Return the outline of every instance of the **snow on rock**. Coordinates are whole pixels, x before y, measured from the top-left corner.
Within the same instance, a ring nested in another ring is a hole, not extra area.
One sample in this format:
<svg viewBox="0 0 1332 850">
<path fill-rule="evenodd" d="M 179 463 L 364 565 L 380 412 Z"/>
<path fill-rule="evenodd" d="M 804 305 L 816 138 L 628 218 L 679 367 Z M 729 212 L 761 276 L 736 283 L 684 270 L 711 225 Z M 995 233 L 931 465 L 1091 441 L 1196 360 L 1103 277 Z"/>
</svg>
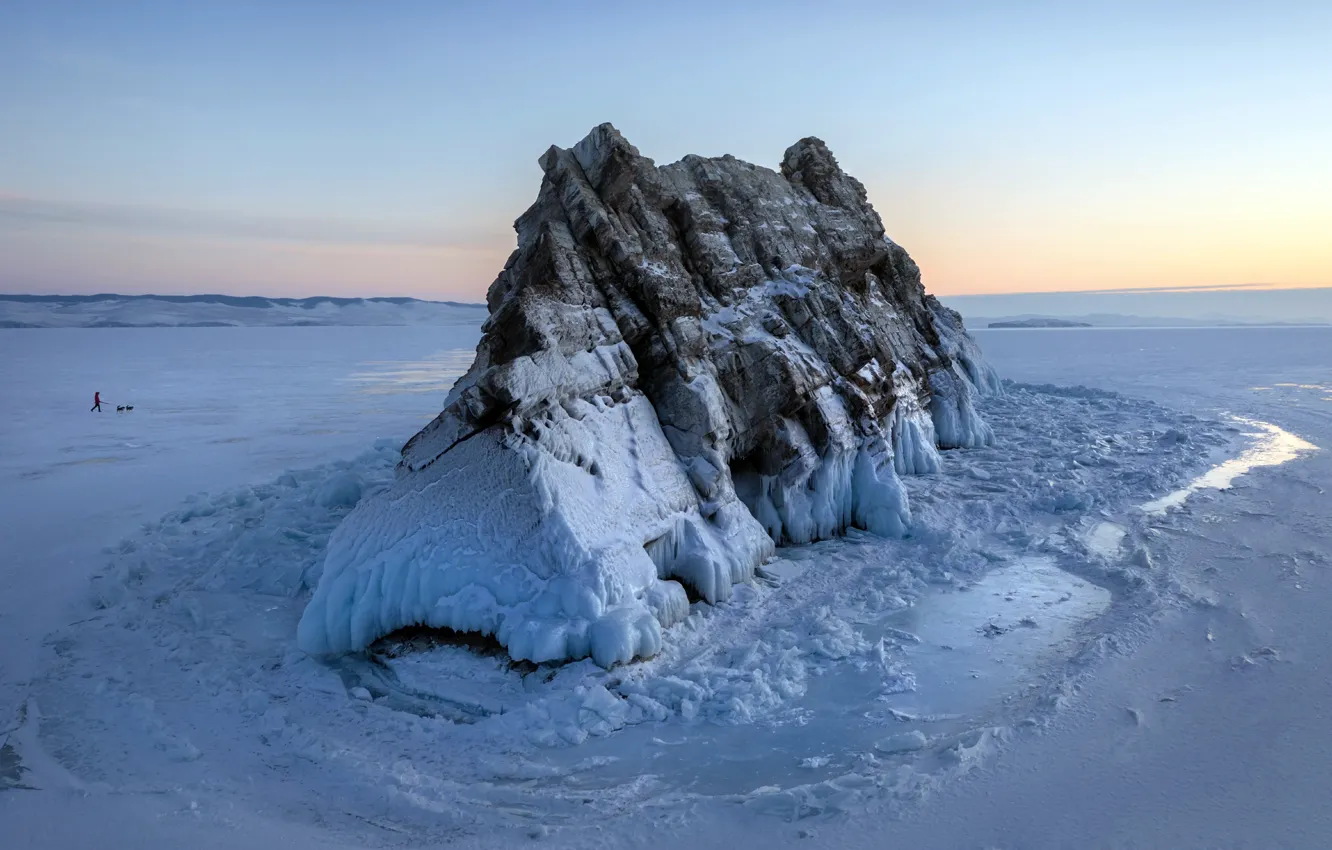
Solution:
<svg viewBox="0 0 1332 850">
<path fill-rule="evenodd" d="M 924 293 L 916 263 L 888 238 L 860 183 L 843 172 L 823 142 L 807 137 L 787 150 L 779 172 L 733 159 L 690 157 L 659 169 L 606 123 L 570 149 L 550 148 L 539 160 L 545 176 L 536 203 L 515 222 L 519 245 L 488 292 L 489 317 L 471 369 L 451 390 L 442 413 L 405 445 L 397 481 L 387 494 L 361 500 L 331 539 L 321 580 L 299 624 L 299 646 L 317 656 L 358 650 L 397 628 L 418 624 L 496 636 L 514 658 L 539 662 L 590 657 L 602 667 L 658 653 L 666 627 L 688 611 L 685 586 L 710 603 L 725 600 L 779 544 L 825 540 L 856 526 L 888 537 L 905 534 L 911 515 L 899 474 L 938 471 L 938 447 L 980 447 L 995 438 L 972 404 L 975 393 L 999 393 L 999 384 L 955 314 Z"/>
</svg>

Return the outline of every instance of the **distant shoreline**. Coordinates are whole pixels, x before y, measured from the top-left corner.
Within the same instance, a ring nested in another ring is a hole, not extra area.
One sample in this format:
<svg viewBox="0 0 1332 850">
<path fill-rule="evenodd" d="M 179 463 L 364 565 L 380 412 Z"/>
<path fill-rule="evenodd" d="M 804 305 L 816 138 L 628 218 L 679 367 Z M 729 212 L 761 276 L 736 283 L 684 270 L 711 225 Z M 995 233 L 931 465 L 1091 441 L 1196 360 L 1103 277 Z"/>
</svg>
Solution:
<svg viewBox="0 0 1332 850">
<path fill-rule="evenodd" d="M 343 323 L 331 322 L 248 324 L 241 323 L 207 322 L 172 324 L 129 324 L 46 325 L 6 321 L 0 321 L 0 331 L 7 330 L 113 330 L 232 329 L 361 328 L 396 327 L 412 327 L 431 326 L 431 322 L 426 321 L 391 323 L 387 322 L 375 323 Z"/>
<path fill-rule="evenodd" d="M 137 324 L 125 323 L 104 323 L 80 325 L 48 325 L 0 320 L 0 330 L 145 330 L 257 328 L 261 329 L 410 327 L 429 326 L 432 321 L 363 323 L 303 322 L 255 324 L 215 322 Z M 1267 324 L 1166 325 L 1082 326 L 1034 326 L 966 327 L 969 333 L 1027 331 L 1115 331 L 1138 330 L 1223 330 L 1332 328 L 1330 323 L 1277 323 Z"/>
<path fill-rule="evenodd" d="M 1051 317 L 1039 317 L 1035 318 L 1004 320 L 992 321 L 987 324 L 987 328 L 994 329 L 1012 328 L 1016 329 L 1037 328 L 1085 328 L 1094 327 L 1091 323 Z"/>
<path fill-rule="evenodd" d="M 486 308 L 486 303 L 422 299 L 403 296 L 367 296 L 363 297 L 313 296 L 300 298 L 275 296 L 236 296 L 213 293 L 182 295 L 177 294 L 167 295 L 150 294 L 130 295 L 111 293 L 80 295 L 0 293 L 0 302 L 50 304 L 89 304 L 126 301 L 158 301 L 176 304 L 222 304 L 227 306 L 262 309 L 278 306 L 300 307 L 310 309 L 326 304 L 344 306 L 365 303 L 393 304 L 397 305 L 426 304 L 473 308 Z"/>
<path fill-rule="evenodd" d="M 1219 324 L 1157 325 L 1107 325 L 1103 326 L 1089 325 L 1067 326 L 990 326 L 967 327 L 968 332 L 1001 331 L 1083 331 L 1154 330 L 1200 330 L 1287 329 L 1332 328 L 1332 323 L 1273 323 L 1231 324 L 1217 323 Z"/>
<path fill-rule="evenodd" d="M 479 323 L 486 315 L 486 304 L 393 297 L 349 298 L 322 296 L 295 299 L 206 294 L 169 296 L 101 294 L 71 296 L 49 295 L 0 295 L 0 329 L 222 327 L 250 327 L 409 326 L 425 324 Z"/>
</svg>

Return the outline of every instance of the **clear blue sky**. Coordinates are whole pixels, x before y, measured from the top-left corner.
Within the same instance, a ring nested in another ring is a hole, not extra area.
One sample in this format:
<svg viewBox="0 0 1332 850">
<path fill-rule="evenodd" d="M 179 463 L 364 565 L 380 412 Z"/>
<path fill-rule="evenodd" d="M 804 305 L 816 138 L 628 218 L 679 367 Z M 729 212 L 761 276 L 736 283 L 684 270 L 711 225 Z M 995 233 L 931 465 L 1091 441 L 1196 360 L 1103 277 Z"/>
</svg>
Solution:
<svg viewBox="0 0 1332 850">
<path fill-rule="evenodd" d="M 667 163 L 689 153 L 734 155 L 771 167 L 798 137 L 818 134 L 866 185 L 891 234 L 919 259 L 931 290 L 955 293 L 1260 282 L 1299 287 L 1332 282 L 1332 3 L 1121 3 L 457 2 L 9 0 L 0 4 L 0 292 L 197 292 L 481 296 L 513 245 L 511 222 L 533 199 L 540 180 L 536 159 L 549 144 L 571 145 L 596 124 L 609 119 L 648 156 Z"/>
</svg>

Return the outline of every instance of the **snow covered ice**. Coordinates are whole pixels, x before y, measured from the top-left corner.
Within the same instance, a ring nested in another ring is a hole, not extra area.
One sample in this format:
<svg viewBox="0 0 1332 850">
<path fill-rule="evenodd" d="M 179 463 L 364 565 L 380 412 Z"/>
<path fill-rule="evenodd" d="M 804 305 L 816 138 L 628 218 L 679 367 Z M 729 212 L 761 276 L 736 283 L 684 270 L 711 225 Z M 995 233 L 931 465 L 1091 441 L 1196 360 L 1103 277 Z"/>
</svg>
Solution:
<svg viewBox="0 0 1332 850">
<path fill-rule="evenodd" d="M 1287 350 L 1264 365 L 1225 359 L 1235 337 L 1171 368 L 1198 376 L 1173 410 L 1142 397 L 1168 395 L 1151 382 L 1150 337 L 1055 348 L 1049 337 L 987 334 L 982 341 L 1011 376 L 1060 384 L 1010 384 L 974 404 L 994 432 L 993 444 L 921 455 L 922 473 L 899 476 L 913 521 L 907 538 L 860 533 L 787 547 L 717 604 L 687 600 L 654 658 L 607 670 L 592 662 L 514 663 L 501 645 L 405 631 L 327 664 L 304 654 L 293 635 L 341 523 L 398 486 L 396 445 L 436 404 L 416 387 L 434 385 L 468 358 L 439 351 L 434 332 L 390 330 L 352 350 L 336 329 L 183 331 L 6 331 L 8 381 L 23 400 L 25 453 L 5 455 L 7 547 L 23 565 L 54 554 L 99 574 L 87 585 L 67 573 L 66 588 L 12 572 L 2 627 L 15 662 L 6 669 L 0 767 L 18 783 L 0 794 L 0 820 L 45 834 L 121 837 L 143 846 L 261 843 L 509 846 L 537 832 L 552 846 L 585 846 L 597 833 L 653 845 L 671 834 L 696 846 L 736 845 L 746 835 L 781 847 L 809 831 L 841 846 L 879 846 L 885 807 L 906 817 L 893 828 L 914 846 L 957 846 L 943 839 L 966 833 L 979 847 L 998 838 L 954 809 L 946 831 L 931 819 L 930 801 L 981 765 L 1015 759 L 1072 722 L 1061 707 L 1087 703 L 1084 692 L 1172 611 L 1196 611 L 1232 690 L 1237 665 L 1271 665 L 1268 639 L 1207 599 L 1208 565 L 1234 570 L 1241 560 L 1189 559 L 1178 547 L 1254 519 L 1236 513 L 1277 480 L 1255 468 L 1221 490 L 1199 489 L 1162 518 L 1139 509 L 1257 444 L 1231 415 L 1275 424 L 1317 446 L 1332 436 L 1325 390 L 1271 387 L 1276 374 L 1313 387 L 1326 384 Z M 265 408 L 258 371 L 236 375 L 234 409 L 203 397 L 143 398 L 143 418 L 65 422 L 54 376 L 85 364 L 63 333 L 113 340 L 101 358 L 158 385 L 148 366 L 196 350 L 201 362 L 270 364 L 279 350 L 291 369 L 272 375 L 287 403 Z M 1316 523 L 1306 515 L 1288 540 L 1229 543 L 1231 559 L 1256 546 L 1287 593 L 1322 582 Z M 63 493 L 62 520 L 120 541 L 101 554 L 28 518 Z M 1151 735 L 1156 713 L 1190 704 L 1189 694 L 1158 678 L 1161 694 L 1129 703 Z M 101 436 L 150 449 L 87 447 L 73 428 L 145 429 Z M 1308 449 L 1276 469 L 1313 482 Z M 1225 710 L 1227 693 L 1192 675 L 1212 711 Z M 1107 378 L 1112 363 L 1124 394 L 1068 386 Z M 1092 543 L 1100 523 L 1123 530 L 1112 549 Z M 1294 482 L 1292 492 L 1317 511 L 1318 489 Z M 324 398 L 330 382 L 349 388 L 337 406 Z M 185 474 L 194 498 L 163 485 Z M 70 456 L 116 462 L 61 464 Z M 1103 709 L 1130 718 L 1112 697 Z"/>
<path fill-rule="evenodd" d="M 330 671 L 295 654 L 282 624 L 293 622 L 332 531 L 347 510 L 346 500 L 320 498 L 352 478 L 371 495 L 391 485 L 396 454 L 387 445 L 348 464 L 286 474 L 273 483 L 193 503 L 122 546 L 105 574 L 92 583 L 92 604 L 113 619 L 81 630 L 118 659 L 142 658 L 143 670 L 131 672 L 123 659 L 101 680 L 101 712 L 115 711 L 128 694 L 119 690 L 121 677 L 152 704 L 132 701 L 126 728 L 155 728 L 159 711 L 186 711 L 195 693 L 143 681 L 162 652 L 235 706 L 235 720 L 179 739 L 163 729 L 160 745 L 169 758 L 214 747 L 252 714 L 295 735 L 307 756 L 330 771 L 331 746 L 343 724 L 365 725 L 358 707 L 368 694 L 381 711 L 362 735 L 384 748 L 404 734 L 427 735 L 442 746 L 439 758 L 414 757 L 415 771 L 429 761 L 439 770 L 469 748 L 509 750 L 518 739 L 537 747 L 521 759 L 560 774 L 560 756 L 539 756 L 545 747 L 578 743 L 647 722 L 754 724 L 832 708 L 801 704 L 814 679 L 841 669 L 884 664 L 886 694 L 911 681 L 904 655 L 892 657 L 908 638 L 886 622 L 930 585 L 966 586 L 1007 552 L 1026 550 L 1066 513 L 1064 505 L 1091 499 L 1110 508 L 1130 500 L 1140 487 L 1165 487 L 1194 461 L 1188 450 L 1151 454 L 1165 469 L 1106 467 L 1099 478 L 1086 482 L 1082 467 L 1040 471 L 1051 445 L 1070 444 L 1073 430 L 1050 421 L 1086 422 L 1089 410 L 1126 431 L 1111 432 L 1135 446 L 1153 446 L 1157 432 L 1129 423 L 1159 421 L 1164 411 L 1111 396 L 1071 397 L 1014 387 L 988 409 L 1013 449 L 978 449 L 952 477 L 908 479 L 917 508 L 915 537 L 902 541 L 866 536 L 794 550 L 772 566 L 767 583 L 741 585 L 726 606 L 685 603 L 669 645 L 652 661 L 607 673 L 586 665 L 552 666 L 524 674 L 495 658 L 444 645 L 414 653 L 381 655 L 374 665 L 349 658 Z M 144 655 L 118 643 L 139 644 L 146 637 L 159 645 Z M 817 772 L 831 776 L 849 766 L 840 756 Z M 1114 456 L 1093 442 L 1084 448 L 1090 456 Z M 988 486 L 979 498 L 960 498 L 982 481 Z M 881 722 L 862 725 L 860 735 L 872 735 Z M 908 686 L 900 705 L 915 711 Z M 422 716 L 449 720 L 422 728 Z M 143 624 L 121 636 L 120 622 Z M 852 740 L 850 728 L 839 727 L 842 744 Z M 337 693 L 352 700 L 329 703 Z M 972 474 L 989 469 L 989 480 Z"/>
</svg>

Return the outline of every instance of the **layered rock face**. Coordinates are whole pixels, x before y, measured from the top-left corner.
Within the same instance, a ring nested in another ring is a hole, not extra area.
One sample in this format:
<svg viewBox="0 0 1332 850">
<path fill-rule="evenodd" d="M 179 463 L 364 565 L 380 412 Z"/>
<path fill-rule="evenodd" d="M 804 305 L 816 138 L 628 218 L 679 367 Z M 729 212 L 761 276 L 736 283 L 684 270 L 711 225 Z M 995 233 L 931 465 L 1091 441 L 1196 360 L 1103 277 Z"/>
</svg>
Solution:
<svg viewBox="0 0 1332 850">
<path fill-rule="evenodd" d="M 518 246 L 487 294 L 490 313 L 472 368 L 451 390 L 442 413 L 407 443 L 394 489 L 360 504 L 331 538 L 324 571 L 299 627 L 299 644 L 317 655 L 357 650 L 396 628 L 417 624 L 494 634 L 515 658 L 543 661 L 590 656 L 604 667 L 659 651 L 663 628 L 688 613 L 687 589 L 708 602 L 723 600 L 780 544 L 803 543 L 840 534 L 852 526 L 891 536 L 906 533 L 911 516 L 898 475 L 935 472 L 940 448 L 987 445 L 994 436 L 973 407 L 974 394 L 999 391 L 999 384 L 955 314 L 924 293 L 917 265 L 888 238 L 860 183 L 843 172 L 823 142 L 807 137 L 787 150 L 779 172 L 726 157 L 696 157 L 658 168 L 606 123 L 570 149 L 550 148 L 539 161 L 545 174 L 537 201 L 517 221 Z"/>
</svg>

